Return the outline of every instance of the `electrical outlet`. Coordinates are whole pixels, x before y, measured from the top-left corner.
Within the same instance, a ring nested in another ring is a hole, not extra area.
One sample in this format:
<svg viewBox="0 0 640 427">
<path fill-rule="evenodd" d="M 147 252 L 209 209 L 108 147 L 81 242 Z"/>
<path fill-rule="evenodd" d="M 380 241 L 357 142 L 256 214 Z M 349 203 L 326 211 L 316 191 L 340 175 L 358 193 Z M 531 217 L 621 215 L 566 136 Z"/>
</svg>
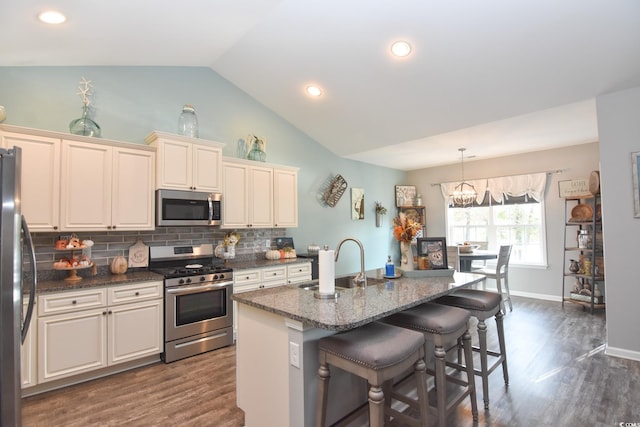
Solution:
<svg viewBox="0 0 640 427">
<path fill-rule="evenodd" d="M 295 367 L 300 368 L 299 353 L 299 347 L 298 343 L 290 342 L 290 364 Z"/>
</svg>

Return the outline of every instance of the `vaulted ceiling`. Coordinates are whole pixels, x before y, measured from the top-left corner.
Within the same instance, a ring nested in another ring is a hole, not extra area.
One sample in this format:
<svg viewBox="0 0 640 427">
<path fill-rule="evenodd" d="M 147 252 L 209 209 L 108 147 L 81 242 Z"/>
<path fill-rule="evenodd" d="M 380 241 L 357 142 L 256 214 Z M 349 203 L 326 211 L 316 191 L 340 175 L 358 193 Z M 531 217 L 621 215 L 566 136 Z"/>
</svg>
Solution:
<svg viewBox="0 0 640 427">
<path fill-rule="evenodd" d="M 406 170 L 459 162 L 458 147 L 467 147 L 466 155 L 479 159 L 597 141 L 595 96 L 640 85 L 640 0 L 200 0 L 108 1 L 50 0 L 4 2 L 0 16 L 0 66 L 97 65 L 208 66 L 336 154 L 351 159 Z M 67 15 L 67 23 L 53 27 L 37 22 L 36 14 L 51 7 Z M 390 54 L 390 44 L 401 39 L 411 43 L 412 53 L 403 59 Z M 304 93 L 308 84 L 321 86 L 323 94 L 314 100 Z"/>
</svg>

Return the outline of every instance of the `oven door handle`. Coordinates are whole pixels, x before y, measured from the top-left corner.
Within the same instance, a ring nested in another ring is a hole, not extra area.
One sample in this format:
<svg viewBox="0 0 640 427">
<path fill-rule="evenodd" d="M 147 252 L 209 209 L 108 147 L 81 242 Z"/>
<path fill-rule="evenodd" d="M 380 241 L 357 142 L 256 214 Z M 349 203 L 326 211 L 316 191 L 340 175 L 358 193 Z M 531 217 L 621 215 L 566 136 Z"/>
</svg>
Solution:
<svg viewBox="0 0 640 427">
<path fill-rule="evenodd" d="M 194 285 L 190 286 L 184 286 L 168 288 L 165 290 L 169 294 L 188 294 L 197 293 L 210 290 L 213 290 L 217 288 L 222 288 L 232 286 L 233 282 L 226 282 L 222 283 L 213 283 L 205 285 L 199 284 Z"/>
</svg>

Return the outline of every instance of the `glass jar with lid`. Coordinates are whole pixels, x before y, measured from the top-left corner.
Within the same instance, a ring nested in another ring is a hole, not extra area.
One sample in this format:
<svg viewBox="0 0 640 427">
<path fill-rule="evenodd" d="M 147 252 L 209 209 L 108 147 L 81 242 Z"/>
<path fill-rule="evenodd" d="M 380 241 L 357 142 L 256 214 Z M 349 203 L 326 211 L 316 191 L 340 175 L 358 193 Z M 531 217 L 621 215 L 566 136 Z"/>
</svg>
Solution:
<svg viewBox="0 0 640 427">
<path fill-rule="evenodd" d="M 579 230 L 577 239 L 578 241 L 578 247 L 582 249 L 591 249 L 592 247 L 592 237 L 590 231 L 586 229 L 582 229 L 580 230 Z"/>
</svg>

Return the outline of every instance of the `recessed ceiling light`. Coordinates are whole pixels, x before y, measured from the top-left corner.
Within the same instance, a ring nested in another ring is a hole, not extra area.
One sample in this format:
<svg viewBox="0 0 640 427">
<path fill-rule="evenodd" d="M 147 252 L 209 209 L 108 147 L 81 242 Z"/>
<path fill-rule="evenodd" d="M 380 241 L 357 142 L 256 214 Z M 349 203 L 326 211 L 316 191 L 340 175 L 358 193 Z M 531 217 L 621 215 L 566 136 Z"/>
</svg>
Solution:
<svg viewBox="0 0 640 427">
<path fill-rule="evenodd" d="M 62 13 L 55 11 L 46 11 L 39 14 L 38 18 L 41 22 L 49 24 L 60 24 L 66 22 L 66 17 Z"/>
<path fill-rule="evenodd" d="M 411 46 L 408 42 L 404 41 L 395 41 L 391 46 L 391 50 L 393 54 L 399 57 L 404 57 L 409 55 L 411 51 Z"/>
<path fill-rule="evenodd" d="M 308 85 L 305 89 L 306 93 L 311 96 L 313 97 L 317 97 L 321 96 L 323 92 L 322 91 L 319 86 L 313 85 Z"/>
</svg>

